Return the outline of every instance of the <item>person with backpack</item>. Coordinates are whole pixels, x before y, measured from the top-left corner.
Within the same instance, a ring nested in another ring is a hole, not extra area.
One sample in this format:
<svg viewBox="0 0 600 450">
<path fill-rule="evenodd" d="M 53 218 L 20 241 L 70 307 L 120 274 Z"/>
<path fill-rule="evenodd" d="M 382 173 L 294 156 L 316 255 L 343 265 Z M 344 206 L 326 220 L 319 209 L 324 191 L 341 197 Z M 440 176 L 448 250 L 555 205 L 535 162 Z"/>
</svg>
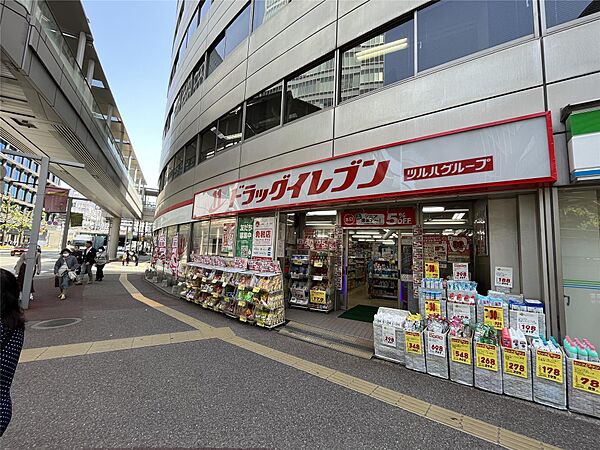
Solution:
<svg viewBox="0 0 600 450">
<path fill-rule="evenodd" d="M 3 435 L 10 422 L 12 415 L 12 402 L 10 394 L 10 390 L 23 345 L 25 326 L 25 322 L 19 302 L 19 286 L 16 277 L 7 270 L 0 269 L 0 352 L 0 365 L 1 369 L 0 384 L 0 436 Z"/>
<path fill-rule="evenodd" d="M 104 276 L 103 271 L 104 267 L 108 262 L 108 258 L 106 250 L 102 245 L 98 250 L 95 257 L 95 264 L 97 269 L 96 274 L 96 281 L 102 281 Z"/>
</svg>

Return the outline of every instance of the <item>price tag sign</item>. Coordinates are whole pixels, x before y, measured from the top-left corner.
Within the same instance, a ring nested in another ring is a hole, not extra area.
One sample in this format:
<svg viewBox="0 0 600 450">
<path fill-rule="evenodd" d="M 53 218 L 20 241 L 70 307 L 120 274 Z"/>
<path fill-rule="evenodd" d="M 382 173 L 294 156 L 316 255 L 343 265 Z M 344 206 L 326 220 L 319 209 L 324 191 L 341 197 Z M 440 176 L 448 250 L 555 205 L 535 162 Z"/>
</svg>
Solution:
<svg viewBox="0 0 600 450">
<path fill-rule="evenodd" d="M 323 262 L 321 261 L 315 261 L 313 265 L 315 265 L 313 266 L 319 268 L 323 267 Z"/>
<path fill-rule="evenodd" d="M 513 267 L 503 267 L 495 266 L 495 286 L 501 288 L 507 288 L 509 289 L 513 287 Z"/>
<path fill-rule="evenodd" d="M 264 327 L 265 326 L 264 322 L 258 321 L 257 320 L 256 325 L 260 327 Z"/>
<path fill-rule="evenodd" d="M 464 281 L 469 280 L 469 278 L 468 263 L 453 263 L 453 279 L 455 280 L 459 280 Z"/>
<path fill-rule="evenodd" d="M 562 354 L 555 353 L 538 350 L 536 353 L 536 377 L 542 378 L 559 383 L 563 383 L 563 359 Z"/>
<path fill-rule="evenodd" d="M 475 347 L 476 365 L 478 368 L 493 371 L 498 371 L 498 359 L 496 350 L 496 346 L 488 344 L 481 343 L 477 343 Z"/>
<path fill-rule="evenodd" d="M 245 285 L 241 284 L 239 285 L 238 286 L 238 290 L 242 291 L 245 290 Z"/>
<path fill-rule="evenodd" d="M 471 347 L 469 339 L 459 338 L 450 338 L 451 352 L 451 358 L 453 362 L 461 363 L 463 364 L 470 365 L 472 364 L 471 357 Z"/>
<path fill-rule="evenodd" d="M 448 307 L 449 305 L 450 311 L 449 318 L 456 317 L 463 319 L 467 319 L 470 321 L 472 320 L 471 315 L 471 306 L 467 304 L 456 303 L 448 302 Z"/>
<path fill-rule="evenodd" d="M 396 335 L 396 329 L 392 326 L 381 325 L 382 331 L 382 344 L 390 347 L 397 348 Z"/>
<path fill-rule="evenodd" d="M 428 344 L 427 349 L 427 353 L 430 355 L 446 358 L 446 340 L 444 334 L 436 333 L 428 330 L 427 340 Z"/>
<path fill-rule="evenodd" d="M 539 336 L 539 327 L 538 314 L 536 313 L 519 311 L 517 314 L 517 328 L 522 331 L 526 335 L 535 337 Z"/>
<path fill-rule="evenodd" d="M 440 301 L 438 300 L 425 300 L 425 306 L 426 316 L 428 317 L 432 315 L 441 315 L 441 310 Z"/>
<path fill-rule="evenodd" d="M 326 291 L 315 290 L 311 290 L 310 293 L 310 301 L 311 303 L 320 304 L 325 304 L 327 303 L 326 298 Z"/>
<path fill-rule="evenodd" d="M 243 316 L 242 316 L 238 319 L 242 322 L 247 322 L 247 318 Z"/>
<path fill-rule="evenodd" d="M 239 301 L 238 304 L 238 306 L 244 307 L 246 304 L 246 302 L 244 301 Z"/>
<path fill-rule="evenodd" d="M 439 262 L 435 261 L 429 261 L 424 263 L 425 267 L 425 277 L 428 278 L 439 278 Z"/>
<path fill-rule="evenodd" d="M 206 276 L 205 278 L 204 276 L 202 279 L 202 282 L 206 282 L 207 280 Z"/>
<path fill-rule="evenodd" d="M 573 362 L 573 387 L 584 391 L 600 395 L 600 364 L 575 360 Z"/>
<path fill-rule="evenodd" d="M 504 329 L 504 312 L 502 307 L 484 306 L 484 324 L 491 326 L 498 330 Z"/>
<path fill-rule="evenodd" d="M 314 281 L 321 281 L 323 280 L 323 276 L 321 275 L 314 275 L 313 278 Z"/>
<path fill-rule="evenodd" d="M 213 292 L 215 293 L 212 293 L 212 297 L 217 298 L 219 297 L 219 294 L 217 292 Z"/>
<path fill-rule="evenodd" d="M 524 378 L 528 378 L 528 371 L 527 356 L 525 350 L 519 350 L 515 349 L 505 348 L 504 351 L 504 361 L 503 363 L 504 373 Z"/>
<path fill-rule="evenodd" d="M 295 265 L 302 265 L 303 263 L 303 261 L 299 259 L 295 259 L 291 262 Z"/>
<path fill-rule="evenodd" d="M 254 287 L 253 290 L 254 293 L 258 293 L 260 290 L 260 288 L 258 287 Z"/>
<path fill-rule="evenodd" d="M 405 334 L 405 351 L 411 353 L 421 355 L 423 351 L 421 343 L 421 334 L 418 332 L 408 332 L 408 330 Z"/>
</svg>

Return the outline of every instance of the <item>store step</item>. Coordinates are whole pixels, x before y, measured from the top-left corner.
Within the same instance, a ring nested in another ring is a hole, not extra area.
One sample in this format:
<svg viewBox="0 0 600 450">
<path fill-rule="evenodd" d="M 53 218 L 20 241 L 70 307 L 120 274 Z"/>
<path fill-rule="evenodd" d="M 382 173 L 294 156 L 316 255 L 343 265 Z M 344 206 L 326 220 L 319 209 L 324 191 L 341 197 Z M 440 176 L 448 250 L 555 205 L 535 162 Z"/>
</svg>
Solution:
<svg viewBox="0 0 600 450">
<path fill-rule="evenodd" d="M 321 328 L 312 326 L 298 322 L 290 321 L 287 325 L 278 329 L 278 332 L 283 335 L 324 347 L 365 359 L 371 359 L 374 353 L 372 341 L 353 336 L 350 336 Z"/>
</svg>

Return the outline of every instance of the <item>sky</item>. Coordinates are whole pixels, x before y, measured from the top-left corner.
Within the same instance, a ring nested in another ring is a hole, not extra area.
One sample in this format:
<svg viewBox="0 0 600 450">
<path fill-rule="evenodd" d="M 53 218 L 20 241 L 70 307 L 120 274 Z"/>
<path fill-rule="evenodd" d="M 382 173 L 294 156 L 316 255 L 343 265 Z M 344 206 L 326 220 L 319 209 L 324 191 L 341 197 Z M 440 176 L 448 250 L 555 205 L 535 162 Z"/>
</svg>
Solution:
<svg viewBox="0 0 600 450">
<path fill-rule="evenodd" d="M 168 78 L 170 70 L 171 47 L 175 23 L 176 0 L 83 0 L 84 9 L 89 20 L 94 40 L 94 46 L 100 58 L 101 63 L 149 187 L 157 187 L 158 182 L 160 153 L 162 145 L 162 131 L 164 125 Z"/>
</svg>

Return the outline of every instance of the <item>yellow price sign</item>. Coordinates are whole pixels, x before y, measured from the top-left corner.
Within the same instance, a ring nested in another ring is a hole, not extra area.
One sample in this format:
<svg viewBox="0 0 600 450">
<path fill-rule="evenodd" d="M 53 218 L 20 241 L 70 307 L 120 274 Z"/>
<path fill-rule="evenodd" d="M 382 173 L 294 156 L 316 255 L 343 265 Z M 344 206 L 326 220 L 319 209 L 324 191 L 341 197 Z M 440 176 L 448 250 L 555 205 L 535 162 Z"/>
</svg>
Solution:
<svg viewBox="0 0 600 450">
<path fill-rule="evenodd" d="M 450 342 L 451 348 L 451 358 L 453 362 L 461 363 L 463 364 L 470 365 L 472 364 L 471 355 L 471 347 L 469 339 L 459 338 L 451 338 Z"/>
<path fill-rule="evenodd" d="M 256 325 L 260 327 L 265 327 L 265 326 L 264 322 L 260 321 L 258 321 L 257 320 Z"/>
<path fill-rule="evenodd" d="M 323 261 L 315 261 L 313 265 L 315 265 L 313 266 L 319 268 L 323 267 Z"/>
<path fill-rule="evenodd" d="M 504 312 L 502 307 L 484 306 L 484 324 L 491 326 L 498 330 L 504 329 Z"/>
<path fill-rule="evenodd" d="M 244 301 L 238 301 L 238 306 L 244 307 L 246 304 L 246 302 Z"/>
<path fill-rule="evenodd" d="M 536 353 L 536 377 L 542 378 L 559 383 L 563 383 L 563 358 L 562 354 L 538 350 Z"/>
<path fill-rule="evenodd" d="M 596 363 L 574 360 L 573 363 L 573 387 L 584 391 L 600 395 L 600 364 Z"/>
<path fill-rule="evenodd" d="M 258 287 L 254 287 L 253 290 L 254 293 L 258 293 L 260 290 L 260 288 Z"/>
<path fill-rule="evenodd" d="M 327 303 L 326 296 L 326 291 L 316 290 L 311 290 L 310 293 L 310 301 L 311 303 L 320 304 L 325 304 Z"/>
<path fill-rule="evenodd" d="M 506 348 L 504 350 L 504 359 L 503 363 L 504 373 L 524 378 L 528 378 L 528 368 L 526 351 L 514 349 Z"/>
<path fill-rule="evenodd" d="M 481 343 L 477 343 L 475 347 L 476 366 L 481 369 L 493 371 L 498 371 L 498 362 L 497 347 L 493 345 Z"/>
<path fill-rule="evenodd" d="M 431 315 L 436 315 L 441 316 L 441 308 L 440 301 L 438 300 L 425 300 L 425 313 L 426 317 L 433 316 Z"/>
<path fill-rule="evenodd" d="M 238 285 L 238 290 L 242 291 L 245 290 L 245 285 L 241 284 Z"/>
<path fill-rule="evenodd" d="M 207 280 L 206 276 L 205 278 L 204 276 L 202 279 L 202 282 L 206 282 Z"/>
<path fill-rule="evenodd" d="M 247 318 L 243 316 L 242 316 L 238 319 L 242 322 L 247 322 Z"/>
<path fill-rule="evenodd" d="M 424 352 L 423 351 L 421 340 L 421 334 L 418 332 L 413 332 L 405 331 L 405 348 L 406 352 L 412 353 L 420 355 Z"/>
<path fill-rule="evenodd" d="M 218 298 L 219 296 L 220 295 L 216 292 L 214 292 L 213 294 L 212 292 L 212 297 L 214 298 Z"/>
<path fill-rule="evenodd" d="M 440 262 L 434 261 L 428 261 L 424 263 L 425 267 L 425 277 L 428 278 L 440 278 L 439 263 Z"/>
</svg>

